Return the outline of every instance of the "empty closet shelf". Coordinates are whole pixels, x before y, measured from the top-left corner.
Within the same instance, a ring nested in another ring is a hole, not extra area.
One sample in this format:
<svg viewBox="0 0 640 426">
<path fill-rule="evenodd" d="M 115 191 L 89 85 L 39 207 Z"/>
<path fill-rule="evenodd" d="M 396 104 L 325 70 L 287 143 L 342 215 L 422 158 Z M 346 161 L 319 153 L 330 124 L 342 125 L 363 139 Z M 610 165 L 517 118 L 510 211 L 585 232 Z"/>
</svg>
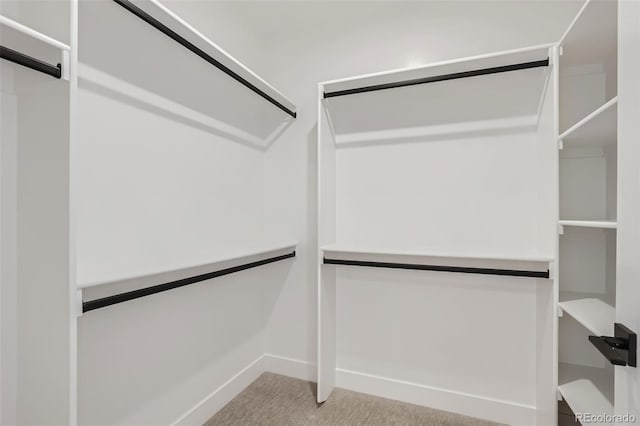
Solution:
<svg viewBox="0 0 640 426">
<path fill-rule="evenodd" d="M 617 137 L 617 96 L 604 104 L 562 133 L 559 137 L 564 147 L 603 147 L 615 144 Z"/>
<path fill-rule="evenodd" d="M 567 364 L 560 364 L 559 369 L 559 383 L 558 390 L 574 413 L 613 414 L 613 372 L 605 368 L 598 368 Z"/>
<path fill-rule="evenodd" d="M 581 298 L 579 299 L 569 300 L 559 303 L 560 308 L 566 313 L 572 317 L 591 332 L 598 336 L 609 336 L 613 335 L 613 326 L 615 319 L 615 308 L 600 300 L 595 298 Z"/>
<path fill-rule="evenodd" d="M 609 220 L 560 220 L 559 223 L 561 226 L 580 227 L 590 228 L 613 229 L 617 229 L 617 222 Z"/>
<path fill-rule="evenodd" d="M 549 265 L 552 257 L 540 256 L 524 256 L 520 257 L 504 256 L 486 256 L 437 253 L 426 251 L 406 250 L 408 251 L 396 250 L 365 249 L 336 245 L 329 245 L 321 248 L 323 256 L 323 263 L 336 265 L 373 267 L 463 273 L 515 276 L 539 278 L 549 278 Z"/>
<path fill-rule="evenodd" d="M 296 118 L 295 105 L 283 95 L 227 53 L 182 19 L 156 0 L 135 4 L 128 0 L 113 0 L 118 4 L 142 20 L 212 65 L 237 82 L 255 93 L 292 117 Z"/>
<path fill-rule="evenodd" d="M 78 286 L 82 289 L 83 298 L 89 299 L 82 302 L 84 312 L 166 291 L 218 277 L 295 257 L 296 244 L 286 244 L 252 250 L 227 257 L 218 259 L 208 263 L 173 269 L 169 271 L 139 275 L 106 282 L 96 282 Z"/>
</svg>

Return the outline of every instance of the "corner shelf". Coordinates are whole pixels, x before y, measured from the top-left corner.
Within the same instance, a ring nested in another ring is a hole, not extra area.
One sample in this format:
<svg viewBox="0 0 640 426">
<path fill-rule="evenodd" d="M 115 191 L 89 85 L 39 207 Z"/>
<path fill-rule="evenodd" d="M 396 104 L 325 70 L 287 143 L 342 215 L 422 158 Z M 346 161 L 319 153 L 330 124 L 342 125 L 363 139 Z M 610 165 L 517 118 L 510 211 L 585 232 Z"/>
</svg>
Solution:
<svg viewBox="0 0 640 426">
<path fill-rule="evenodd" d="M 613 405 L 614 389 L 613 376 L 612 372 L 605 369 L 568 364 L 560 364 L 559 369 L 559 383 L 558 390 L 574 413 L 613 414 L 614 410 Z"/>
<path fill-rule="evenodd" d="M 614 97 L 565 131 L 559 136 L 559 140 L 563 143 L 564 147 L 602 147 L 614 144 L 617 137 L 617 97 Z"/>
<path fill-rule="evenodd" d="M 565 226 L 578 227 L 589 228 L 612 229 L 617 229 L 617 222 L 609 220 L 560 220 L 558 225 Z"/>
<path fill-rule="evenodd" d="M 592 333 L 599 336 L 609 335 L 613 335 L 613 326 L 615 319 L 615 308 L 611 306 L 599 299 L 595 298 L 580 298 L 564 301 L 559 303 L 559 307 L 566 313 L 572 317 Z"/>
</svg>

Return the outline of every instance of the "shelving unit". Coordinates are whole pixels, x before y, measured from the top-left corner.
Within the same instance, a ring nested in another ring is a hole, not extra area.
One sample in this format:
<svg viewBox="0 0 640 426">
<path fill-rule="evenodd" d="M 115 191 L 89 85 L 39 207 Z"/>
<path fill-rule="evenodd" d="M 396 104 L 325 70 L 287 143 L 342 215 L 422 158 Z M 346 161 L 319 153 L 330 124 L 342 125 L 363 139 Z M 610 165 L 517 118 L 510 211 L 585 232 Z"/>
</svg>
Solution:
<svg viewBox="0 0 640 426">
<path fill-rule="evenodd" d="M 559 212 L 558 289 L 559 293 L 558 312 L 560 317 L 558 328 L 558 391 L 574 413 L 612 414 L 614 398 L 614 370 L 588 340 L 588 335 L 613 336 L 616 317 L 615 302 L 616 293 L 617 165 L 617 2 L 587 1 L 560 41 L 559 124 L 558 140 L 559 152 Z"/>
<path fill-rule="evenodd" d="M 318 151 L 318 402 L 326 401 L 337 382 L 336 372 L 354 368 L 340 363 L 359 358 L 338 339 L 340 327 L 358 327 L 351 319 L 362 314 L 371 328 L 380 330 L 380 342 L 364 330 L 356 332 L 363 340 L 360 345 L 375 353 L 377 345 L 392 337 L 423 361 L 415 361 L 416 378 L 432 365 L 425 360 L 437 354 L 418 339 L 403 340 L 411 334 L 437 335 L 440 330 L 428 315 L 435 308 L 409 309 L 410 301 L 394 307 L 383 305 L 380 317 L 372 319 L 365 304 L 350 307 L 348 319 L 340 312 L 337 298 L 360 299 L 353 288 L 370 281 L 373 301 L 396 288 L 412 289 L 414 300 L 452 297 L 476 291 L 479 299 L 455 298 L 461 311 L 494 302 L 484 297 L 505 297 L 491 315 L 510 315 L 502 333 L 512 336 L 537 335 L 543 344 L 552 345 L 551 323 L 542 314 L 533 318 L 506 312 L 523 302 L 522 311 L 551 312 L 553 285 L 550 281 L 557 224 L 553 174 L 557 134 L 554 128 L 555 46 L 545 45 L 327 82 L 319 84 Z M 491 397 L 521 404 L 484 412 L 496 421 L 514 424 L 535 424 L 537 410 L 524 408 L 539 405 L 541 411 L 550 411 L 554 401 L 547 390 L 552 388 L 553 366 L 551 357 L 534 360 L 526 348 L 532 340 L 516 338 L 511 356 L 529 359 L 517 369 L 476 368 L 465 377 L 491 372 L 491 383 L 513 383 L 513 376 L 534 369 L 540 380 L 518 379 L 517 395 L 503 393 L 509 386 L 497 388 Z M 453 354 L 432 377 L 419 384 L 444 390 L 453 386 L 445 377 L 454 379 L 460 374 L 459 365 L 466 362 Z M 449 409 L 466 405 L 452 394 L 475 391 L 461 387 L 452 393 L 436 392 L 430 401 L 439 401 L 435 408 Z M 494 345 L 485 345 L 475 359 L 488 364 L 502 356 Z M 489 327 L 484 316 L 464 325 L 465 333 L 481 335 Z M 377 395 L 398 398 L 382 379 L 374 384 Z M 386 375 L 371 365 L 358 374 L 369 377 Z M 362 391 L 362 383 L 354 379 L 340 386 Z M 453 337 L 443 337 L 439 344 L 456 346 Z M 420 398 L 415 388 L 404 390 L 412 398 Z M 409 311 L 412 319 L 408 324 L 401 320 Z M 440 320 L 457 322 L 447 313 Z M 546 394 L 538 402 L 528 397 Z M 479 415 L 476 407 L 464 413 Z M 384 364 L 393 369 L 393 362 L 385 360 Z M 398 366 L 407 361 L 394 358 Z"/>
</svg>

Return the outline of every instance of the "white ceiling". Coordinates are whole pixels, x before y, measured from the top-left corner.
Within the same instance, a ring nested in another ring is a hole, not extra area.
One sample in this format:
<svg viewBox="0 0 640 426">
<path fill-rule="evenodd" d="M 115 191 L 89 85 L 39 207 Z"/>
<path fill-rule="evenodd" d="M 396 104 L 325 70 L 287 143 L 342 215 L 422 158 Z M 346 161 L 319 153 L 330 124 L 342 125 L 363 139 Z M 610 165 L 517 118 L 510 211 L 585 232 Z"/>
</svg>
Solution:
<svg viewBox="0 0 640 426">
<path fill-rule="evenodd" d="M 545 26 L 545 22 L 551 14 L 560 14 L 574 16 L 584 0 L 522 0 L 410 1 L 398 0 L 368 1 L 364 0 L 340 1 L 333 0 L 319 1 L 295 0 L 284 1 L 256 0 L 225 2 L 224 7 L 226 11 L 235 15 L 239 21 L 245 23 L 245 28 L 264 41 L 280 38 L 295 37 L 299 34 L 325 30 L 332 28 L 367 26 L 393 19 L 413 19 L 418 16 L 424 16 L 426 25 L 435 20 L 446 20 L 455 25 L 456 21 L 463 22 L 471 17 L 479 21 L 484 21 L 489 25 L 511 24 L 518 25 L 524 20 L 533 25 Z M 563 32 L 557 32 L 550 41 L 557 41 Z"/>
</svg>

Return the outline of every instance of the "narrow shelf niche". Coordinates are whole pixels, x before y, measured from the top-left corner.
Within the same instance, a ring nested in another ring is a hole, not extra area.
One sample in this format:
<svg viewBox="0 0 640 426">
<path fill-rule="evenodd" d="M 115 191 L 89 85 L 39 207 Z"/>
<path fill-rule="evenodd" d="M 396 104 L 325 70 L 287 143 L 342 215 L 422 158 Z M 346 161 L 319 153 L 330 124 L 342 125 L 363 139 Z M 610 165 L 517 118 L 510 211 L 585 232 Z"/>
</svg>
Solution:
<svg viewBox="0 0 640 426">
<path fill-rule="evenodd" d="M 559 366 L 559 385 L 558 390 L 574 413 L 613 414 L 614 390 L 613 369 L 609 367 L 603 368 L 597 368 L 579 365 L 561 363 Z"/>
</svg>

